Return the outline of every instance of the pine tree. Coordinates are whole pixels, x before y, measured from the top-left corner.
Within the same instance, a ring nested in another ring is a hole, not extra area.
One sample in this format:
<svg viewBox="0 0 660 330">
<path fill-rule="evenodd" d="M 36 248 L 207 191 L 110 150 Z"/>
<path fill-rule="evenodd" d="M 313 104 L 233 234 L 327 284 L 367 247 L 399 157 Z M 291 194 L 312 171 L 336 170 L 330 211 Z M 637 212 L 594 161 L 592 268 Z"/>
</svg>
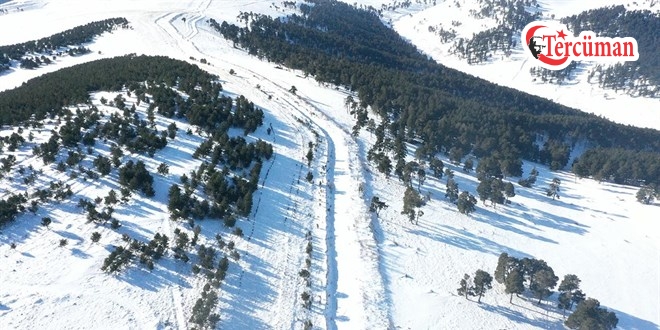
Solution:
<svg viewBox="0 0 660 330">
<path fill-rule="evenodd" d="M 175 122 L 171 122 L 168 126 L 167 128 L 168 136 L 171 139 L 175 139 L 177 130 L 177 126 L 176 126 Z"/>
<path fill-rule="evenodd" d="M 108 205 L 112 205 L 117 203 L 118 201 L 117 194 L 114 189 L 110 190 L 108 194 L 104 199 L 105 204 Z"/>
<path fill-rule="evenodd" d="M 91 236 L 91 238 L 92 242 L 96 243 L 97 241 L 98 243 L 101 237 L 101 234 L 98 232 L 93 232 Z"/>
<path fill-rule="evenodd" d="M 433 172 L 433 176 L 439 179 L 442 178 L 443 174 L 444 164 L 440 159 L 433 157 L 431 161 L 429 166 L 430 168 Z"/>
<path fill-rule="evenodd" d="M 477 202 L 476 198 L 472 195 L 466 191 L 464 191 L 459 195 L 458 199 L 457 206 L 460 213 L 468 215 L 476 210 L 475 206 Z"/>
<path fill-rule="evenodd" d="M 519 265 L 519 269 L 524 280 L 528 282 L 529 287 L 533 286 L 534 279 L 533 274 L 542 269 L 548 266 L 546 262 L 538 259 L 530 258 L 525 257 L 520 260 Z"/>
<path fill-rule="evenodd" d="M 459 191 L 457 183 L 455 182 L 453 178 L 448 178 L 446 185 L 446 192 L 445 197 L 449 199 L 451 203 L 455 203 L 457 200 L 459 196 Z"/>
<path fill-rule="evenodd" d="M 421 207 L 423 202 L 418 192 L 412 188 L 413 187 L 408 186 L 404 194 L 403 203 L 403 209 L 401 213 L 407 215 L 410 222 L 413 224 L 417 216 L 416 208 Z"/>
<path fill-rule="evenodd" d="M 577 290 L 575 290 L 571 295 L 570 299 L 571 301 L 569 305 L 569 308 L 572 308 L 573 305 L 576 305 L 580 303 L 586 299 L 586 294 L 585 294 L 579 289 Z"/>
<path fill-rule="evenodd" d="M 157 172 L 162 175 L 168 175 L 169 173 L 169 166 L 165 163 L 161 163 L 157 168 Z"/>
<path fill-rule="evenodd" d="M 468 173 L 472 171 L 474 166 L 473 160 L 472 158 L 468 158 L 465 162 L 463 168 L 463 170 L 467 173 Z"/>
<path fill-rule="evenodd" d="M 370 208 L 370 212 L 375 212 L 377 217 L 382 209 L 388 208 L 388 205 L 384 202 L 380 201 L 379 197 L 375 196 L 373 196 L 371 201 Z"/>
<path fill-rule="evenodd" d="M 494 278 L 498 283 L 503 284 L 504 284 L 509 271 L 509 267 L 508 267 L 510 260 L 510 258 L 506 252 L 502 252 L 498 258 L 498 262 L 496 268 L 494 272 Z"/>
<path fill-rule="evenodd" d="M 474 294 L 478 296 L 478 303 L 480 303 L 480 298 L 484 295 L 486 291 L 492 288 L 492 276 L 488 273 L 480 269 L 476 271 L 474 278 L 474 284 L 473 291 L 474 289 Z"/>
<path fill-rule="evenodd" d="M 41 221 L 41 225 L 48 228 L 49 226 L 52 222 L 51 218 L 49 217 L 43 217 Z"/>
<path fill-rule="evenodd" d="M 558 290 L 560 293 L 558 297 L 558 307 L 563 310 L 571 309 L 573 304 L 572 299 L 573 293 L 579 290 L 580 279 L 575 275 L 571 274 L 567 274 L 559 285 Z"/>
<path fill-rule="evenodd" d="M 506 199 L 506 203 L 510 202 L 509 201 L 509 198 L 514 197 L 515 197 L 515 189 L 512 183 L 511 182 L 507 182 L 504 186 L 504 193 L 507 198 Z"/>
<path fill-rule="evenodd" d="M 645 204 L 651 204 L 655 198 L 655 194 L 654 190 L 650 187 L 648 186 L 644 186 L 639 189 L 636 195 L 636 198 L 638 202 Z"/>
<path fill-rule="evenodd" d="M 490 193 L 489 198 L 490 201 L 494 208 L 496 204 L 500 204 L 504 203 L 504 196 L 502 192 L 504 190 L 504 186 L 503 183 L 500 178 L 496 178 L 491 181 Z"/>
<path fill-rule="evenodd" d="M 424 169 L 421 168 L 417 170 L 418 187 L 418 191 L 420 191 L 421 187 L 422 186 L 426 178 L 426 173 Z"/>
<path fill-rule="evenodd" d="M 562 310 L 562 314 L 566 310 L 570 310 L 572 302 L 571 301 L 571 296 L 570 292 L 560 292 L 557 299 L 558 299 L 558 308 Z"/>
<path fill-rule="evenodd" d="M 560 179 L 555 177 L 549 185 L 549 187 L 546 191 L 547 196 L 552 197 L 554 201 L 555 198 L 559 199 L 559 194 L 561 181 Z"/>
<path fill-rule="evenodd" d="M 542 299 L 547 297 L 552 294 L 552 289 L 557 285 L 558 277 L 554 273 L 552 268 L 548 267 L 535 272 L 532 276 L 534 280 L 530 288 L 536 295 L 538 298 L 538 304 L 540 304 Z"/>
<path fill-rule="evenodd" d="M 306 156 L 306 158 L 308 162 L 308 166 L 310 166 L 313 159 L 313 150 L 310 148 L 307 153 Z"/>
<path fill-rule="evenodd" d="M 618 323 L 618 319 L 614 313 L 609 311 L 605 308 L 601 308 L 598 300 L 591 298 L 581 302 L 577 305 L 576 309 L 567 319 L 564 324 L 570 329 L 599 329 L 608 330 L 615 329 Z"/>
<path fill-rule="evenodd" d="M 473 295 L 473 289 L 470 285 L 470 280 L 469 282 L 470 277 L 468 274 L 464 274 L 463 278 L 460 281 L 459 285 L 460 285 L 457 291 L 458 294 L 465 297 L 465 299 L 468 299 L 468 295 Z"/>
<path fill-rule="evenodd" d="M 512 303 L 513 294 L 519 295 L 523 293 L 525 289 L 524 284 L 524 280 L 522 275 L 517 269 L 513 269 L 507 276 L 505 282 L 505 292 L 510 295 L 510 303 Z"/>
<path fill-rule="evenodd" d="M 485 201 L 490 199 L 492 191 L 492 187 L 491 183 L 492 179 L 488 178 L 483 178 L 477 187 L 477 192 L 482 203 L 485 203 Z"/>
</svg>

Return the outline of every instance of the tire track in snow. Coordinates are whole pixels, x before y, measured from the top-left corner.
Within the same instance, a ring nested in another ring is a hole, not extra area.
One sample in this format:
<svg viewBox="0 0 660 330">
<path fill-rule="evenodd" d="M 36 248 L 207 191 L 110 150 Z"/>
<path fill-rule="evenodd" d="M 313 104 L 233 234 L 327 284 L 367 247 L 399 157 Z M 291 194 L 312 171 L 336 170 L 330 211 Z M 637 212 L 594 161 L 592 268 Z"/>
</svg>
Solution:
<svg viewBox="0 0 660 330">
<path fill-rule="evenodd" d="M 356 191 L 362 176 L 360 170 L 363 166 L 357 156 L 358 148 L 349 131 L 340 125 L 307 100 L 299 96 L 293 102 L 286 100 L 304 118 L 322 132 L 327 142 L 328 150 L 328 171 L 325 177 L 339 191 L 338 182 L 347 189 L 329 194 L 327 199 L 326 230 L 326 257 L 327 267 L 326 288 L 327 302 L 325 315 L 327 329 L 335 329 L 345 326 L 352 328 L 391 328 L 392 324 L 380 266 L 380 260 L 374 234 L 370 226 L 370 218 L 360 192 Z M 337 224 L 338 219 L 352 219 L 352 223 Z M 345 260 L 340 264 L 337 260 L 338 256 L 351 261 Z M 364 271 L 364 276 L 354 276 L 358 271 Z M 349 194 L 350 198 L 342 198 Z"/>
</svg>

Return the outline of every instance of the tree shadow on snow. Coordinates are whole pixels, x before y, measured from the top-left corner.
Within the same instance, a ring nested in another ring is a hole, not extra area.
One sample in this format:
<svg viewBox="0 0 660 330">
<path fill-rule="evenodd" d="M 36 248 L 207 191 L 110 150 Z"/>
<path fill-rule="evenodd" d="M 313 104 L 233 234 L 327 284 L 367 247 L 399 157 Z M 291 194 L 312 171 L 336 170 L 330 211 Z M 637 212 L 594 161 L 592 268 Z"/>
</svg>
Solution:
<svg viewBox="0 0 660 330">
<path fill-rule="evenodd" d="M 230 307 L 223 310 L 222 317 L 218 328 L 224 328 L 230 324 L 232 328 L 241 329 L 266 329 L 270 326 L 254 316 L 257 311 L 263 311 L 264 306 L 272 305 L 276 301 L 277 295 L 268 281 L 278 277 L 278 276 L 270 271 L 264 261 L 251 254 L 242 254 L 242 259 L 250 265 L 250 268 L 245 270 L 237 269 L 236 264 L 232 263 L 229 268 L 228 275 L 223 284 L 219 300 L 226 303 Z"/>
<path fill-rule="evenodd" d="M 182 261 L 170 260 L 164 258 L 155 262 L 155 268 L 151 271 L 147 270 L 145 266 L 134 261 L 128 269 L 117 275 L 117 279 L 123 280 L 131 285 L 145 290 L 154 292 L 166 287 L 177 285 L 186 288 L 190 288 L 190 285 L 181 274 L 176 263 L 183 263 Z M 190 267 L 190 262 L 183 265 Z"/>
<path fill-rule="evenodd" d="M 513 304 L 511 306 L 505 305 L 494 306 L 483 303 L 478 306 L 486 311 L 507 317 L 511 321 L 518 324 L 532 326 L 537 328 L 550 329 L 564 329 L 563 324 L 563 320 L 553 317 L 545 315 L 538 311 L 529 309 L 524 307 Z M 532 317 L 516 309 L 524 309 L 539 315 Z"/>
<path fill-rule="evenodd" d="M 657 324 L 651 321 L 645 320 L 626 313 L 621 311 L 617 310 L 604 306 L 610 311 L 614 312 L 619 320 L 618 324 L 618 328 L 636 330 L 656 330 L 660 329 L 660 325 Z"/>
<path fill-rule="evenodd" d="M 533 239 L 548 243 L 558 244 L 557 242 L 551 239 L 521 229 L 515 226 L 516 225 L 527 227 L 534 227 L 506 214 L 506 209 L 502 208 L 498 212 L 491 207 L 485 207 L 480 209 L 474 219 L 478 221 L 490 224 L 498 228 Z"/>
<path fill-rule="evenodd" d="M 420 224 L 420 229 L 406 229 L 409 233 L 425 237 L 466 250 L 470 250 L 483 252 L 498 255 L 505 252 L 521 257 L 532 257 L 525 253 L 502 245 L 487 238 L 476 235 L 464 229 L 457 229 L 446 225 L 438 224 L 427 224 L 429 225 Z"/>
</svg>

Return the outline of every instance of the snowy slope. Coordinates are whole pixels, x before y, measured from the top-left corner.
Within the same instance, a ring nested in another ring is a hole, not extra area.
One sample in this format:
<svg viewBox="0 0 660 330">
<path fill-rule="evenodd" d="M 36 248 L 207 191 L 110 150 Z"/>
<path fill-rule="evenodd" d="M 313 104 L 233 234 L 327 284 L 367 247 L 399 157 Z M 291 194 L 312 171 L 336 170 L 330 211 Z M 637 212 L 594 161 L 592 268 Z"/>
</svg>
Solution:
<svg viewBox="0 0 660 330">
<path fill-rule="evenodd" d="M 89 46 L 94 54 L 71 58 L 35 71 L 17 71 L 0 77 L 0 90 L 17 86 L 30 77 L 97 58 L 130 53 L 166 55 L 195 63 L 220 77 L 228 95 L 244 95 L 265 111 L 264 124 L 272 124 L 275 134 L 267 135 L 263 126 L 249 138 L 261 138 L 273 144 L 276 156 L 265 164 L 250 218 L 238 223 L 246 237 L 236 238 L 216 223 L 203 222 L 202 242 L 212 243 L 217 232 L 234 241 L 242 259 L 232 264 L 220 292 L 220 329 L 301 329 L 305 320 L 322 329 L 498 329 L 561 328 L 562 318 L 549 304 L 539 306 L 516 297 L 512 306 L 498 283 L 478 304 L 454 295 L 461 275 L 481 268 L 492 273 L 500 252 L 545 259 L 560 276 L 572 272 L 581 277 L 584 291 L 617 312 L 621 329 L 658 329 L 660 322 L 660 259 L 656 219 L 658 205 L 645 206 L 634 202 L 634 188 L 584 180 L 575 181 L 569 173 L 553 173 L 540 166 L 541 176 L 533 189 L 519 189 L 512 205 L 495 209 L 479 204 L 477 212 L 469 217 L 458 214 L 453 205 L 444 201 L 444 181 L 429 177 L 421 189 L 432 194 L 418 226 L 410 224 L 400 213 L 404 187 L 398 180 L 385 178 L 366 164 L 366 151 L 374 139 L 365 131 L 356 139 L 349 134 L 354 121 L 344 108 L 345 91 L 322 85 L 296 71 L 284 69 L 247 55 L 219 37 L 204 21 L 209 18 L 236 22 L 240 10 L 279 16 L 291 11 L 271 1 L 80 1 L 51 0 L 4 3 L 0 7 L 24 9 L 0 16 L 0 30 L 18 32 L 0 36 L 0 45 L 40 38 L 97 19 L 125 16 L 134 28 L 104 35 Z M 0 324 L 13 328 L 186 329 L 190 312 L 204 282 L 190 273 L 190 265 L 165 260 L 151 273 L 137 267 L 119 276 L 108 276 L 99 270 L 110 245 L 121 243 L 120 234 L 104 230 L 100 244 L 93 244 L 87 239 L 96 228 L 83 220 L 73 204 L 47 206 L 35 216 L 24 214 L 13 224 L 0 230 L 0 283 L 11 283 L 0 287 Z M 149 240 L 156 231 L 171 234 L 176 227 L 189 228 L 169 221 L 166 209 L 166 189 L 198 162 L 188 157 L 202 138 L 183 134 L 185 123 L 178 124 L 181 137 L 151 159 L 143 158 L 152 169 L 161 161 L 170 164 L 170 176 L 157 178 L 155 200 L 138 198 L 118 212 L 124 225 L 120 230 Z M 113 180 L 75 185 L 75 194 L 92 198 L 104 194 L 117 183 Z M 394 17 L 393 27 L 419 45 L 424 41 L 404 34 L 407 26 L 414 30 L 422 11 Z M 562 179 L 561 199 L 553 202 L 541 191 L 555 175 Z M 371 196 L 378 196 L 390 205 L 378 219 L 367 211 Z M 458 186 L 474 193 L 477 179 L 455 167 Z M 297 274 L 305 267 L 306 245 L 312 240 L 310 287 Z M 465 68 L 496 77 L 510 73 L 505 69 Z M 27 148 L 18 152 L 25 164 L 39 163 Z M 313 301 L 311 309 L 302 308 L 300 294 L 310 291 Z M 37 225 L 46 213 L 55 219 L 49 230 Z M 309 142 L 314 142 L 314 158 L 309 168 L 305 158 Z M 657 118 L 640 109 L 641 123 L 655 123 Z M 577 92 L 564 91 L 565 99 L 578 102 Z M 54 247 L 61 237 L 70 239 L 67 248 Z M 308 170 L 314 174 L 313 185 L 304 180 Z M 603 108 L 613 107 L 619 101 L 608 100 Z M 16 251 L 9 248 L 10 241 L 19 243 Z M 297 87 L 296 96 L 287 91 L 292 85 Z M 58 172 L 44 168 L 46 174 L 55 176 Z M 636 118 L 630 112 L 621 120 Z M 601 98 L 583 98 L 597 103 Z M 533 165 L 525 164 L 527 174 Z M 211 64 L 200 64 L 202 57 Z"/>
<path fill-rule="evenodd" d="M 447 29 L 454 28 L 457 32 L 457 37 L 470 37 L 475 33 L 494 27 L 496 22 L 491 19 L 476 19 L 469 14 L 470 9 L 479 9 L 477 2 L 447 0 L 425 5 L 412 1 L 412 6 L 383 12 L 383 21 L 416 46 L 421 51 L 444 65 L 462 71 L 498 84 L 550 99 L 558 103 L 602 116 L 620 123 L 649 128 L 660 129 L 660 114 L 656 110 L 660 104 L 660 100 L 630 96 L 610 90 L 604 90 L 596 85 L 587 82 L 587 70 L 565 85 L 544 84 L 530 75 L 529 70 L 532 66 L 520 46 L 509 55 L 497 54 L 491 61 L 476 65 L 471 65 L 448 52 L 452 43 L 442 43 L 439 36 L 428 30 L 430 26 Z M 610 0 L 586 1 L 549 0 L 539 1 L 544 19 L 559 18 L 576 14 L 586 10 L 608 6 L 622 4 L 629 10 L 639 9 L 660 10 L 660 4 L 655 1 Z M 362 1 L 378 9 L 388 1 Z M 451 21 L 457 21 L 462 24 L 458 27 L 452 27 Z"/>
</svg>

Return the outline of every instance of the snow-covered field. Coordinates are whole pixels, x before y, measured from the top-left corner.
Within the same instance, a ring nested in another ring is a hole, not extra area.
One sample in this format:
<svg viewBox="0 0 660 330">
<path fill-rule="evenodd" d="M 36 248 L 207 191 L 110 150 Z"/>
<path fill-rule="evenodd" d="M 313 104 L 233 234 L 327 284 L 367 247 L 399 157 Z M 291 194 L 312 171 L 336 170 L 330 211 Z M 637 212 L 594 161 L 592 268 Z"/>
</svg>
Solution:
<svg viewBox="0 0 660 330">
<path fill-rule="evenodd" d="M 373 138 L 364 130 L 358 139 L 349 134 L 354 121 L 344 108 L 345 91 L 320 84 L 298 72 L 253 58 L 219 37 L 206 23 L 207 18 L 236 22 L 240 11 L 282 16 L 292 11 L 273 1 L 168 0 L 129 1 L 35 0 L 1 3 L 10 13 L 0 15 L 0 32 L 0 45 L 36 39 L 95 20 L 126 16 L 133 28 L 103 35 L 90 45 L 91 55 L 61 58 L 57 63 L 34 71 L 20 70 L 0 75 L 0 90 L 10 89 L 39 74 L 95 59 L 131 53 L 168 56 L 192 62 L 219 76 L 228 95 L 244 95 L 265 111 L 264 126 L 248 138 L 266 140 L 274 145 L 275 157 L 265 163 L 250 219 L 237 222 L 246 234 L 243 238 L 234 237 L 220 224 L 202 220 L 202 241 L 211 244 L 216 233 L 234 241 L 242 259 L 231 265 L 219 295 L 220 329 L 301 329 L 306 319 L 319 329 L 562 329 L 562 317 L 549 303 L 540 306 L 517 297 L 512 306 L 499 283 L 478 304 L 455 295 L 461 276 L 479 268 L 493 272 L 500 252 L 545 259 L 560 277 L 570 272 L 579 275 L 585 292 L 616 312 L 622 329 L 659 329 L 660 322 L 660 234 L 656 223 L 659 206 L 635 203 L 635 188 L 582 179 L 577 181 L 568 173 L 553 173 L 539 165 L 541 176 L 533 189 L 518 189 L 511 205 L 494 208 L 480 204 L 476 213 L 466 218 L 444 199 L 445 179 L 428 178 L 420 190 L 432 194 L 418 225 L 411 225 L 401 214 L 404 185 L 395 179 L 387 179 L 366 163 L 366 152 Z M 169 176 L 155 175 L 156 198 L 137 198 L 115 212 L 124 225 L 116 232 L 86 222 L 75 206 L 76 197 L 94 198 L 117 186 L 116 176 L 93 183 L 76 183 L 72 202 L 44 206 L 35 216 L 27 212 L 0 232 L 0 329 L 186 329 L 192 307 L 205 281 L 191 274 L 190 265 L 168 259 L 158 264 L 152 273 L 135 266 L 120 275 L 108 275 L 99 270 L 112 245 L 120 245 L 122 232 L 149 239 L 158 231 L 171 237 L 175 227 L 190 230 L 186 224 L 168 221 L 167 188 L 199 163 L 190 157 L 201 137 L 184 135 L 185 123 L 180 123 L 177 139 L 151 158 L 134 155 L 153 169 L 162 161 L 170 165 Z M 584 94 L 583 85 L 565 87 L 530 85 L 512 75 L 529 75 L 514 59 L 472 68 L 455 60 L 457 68 L 509 86 L 548 96 L 556 94 L 559 102 L 589 111 L 596 111 L 580 104 L 600 104 L 599 113 L 621 122 L 660 128 L 660 114 L 653 113 L 658 101 L 629 100 L 619 95 L 605 102 L 602 90 Z M 394 17 L 392 26 L 423 49 L 451 67 L 454 60 L 421 45 L 440 45 L 424 34 L 426 26 L 418 22 L 444 4 Z M 306 244 L 312 239 L 311 287 L 307 290 L 298 273 L 305 266 Z M 555 175 L 562 180 L 561 200 L 551 200 L 541 191 Z M 475 193 L 476 178 L 454 167 L 459 188 Z M 390 204 L 378 217 L 368 212 L 368 203 L 374 195 Z M 19 164 L 41 166 L 28 147 L 16 152 Z M 558 0 L 547 4 L 555 7 L 558 14 L 582 9 Z M 312 292 L 312 309 L 304 309 L 299 295 L 306 290 Z M 315 144 L 314 158 L 308 170 L 305 157 L 309 141 Z M 0 187 L 2 194 L 22 188 L 4 179 Z M 103 230 L 99 245 L 89 242 L 90 232 Z M 55 220 L 48 230 L 38 224 L 46 214 Z M 44 167 L 44 175 L 69 180 L 53 169 Z M 67 237 L 70 245 L 57 249 L 56 242 Z M 314 176 L 313 185 L 303 179 L 310 169 Z M 2 136 L 16 129 L 3 127 Z M 275 134 L 265 134 L 270 123 Z M 296 96 L 287 91 L 296 85 Z M 526 175 L 534 164 L 525 164 Z M 158 116 L 159 126 L 168 123 Z M 48 139 L 45 133 L 34 140 Z"/>
</svg>

